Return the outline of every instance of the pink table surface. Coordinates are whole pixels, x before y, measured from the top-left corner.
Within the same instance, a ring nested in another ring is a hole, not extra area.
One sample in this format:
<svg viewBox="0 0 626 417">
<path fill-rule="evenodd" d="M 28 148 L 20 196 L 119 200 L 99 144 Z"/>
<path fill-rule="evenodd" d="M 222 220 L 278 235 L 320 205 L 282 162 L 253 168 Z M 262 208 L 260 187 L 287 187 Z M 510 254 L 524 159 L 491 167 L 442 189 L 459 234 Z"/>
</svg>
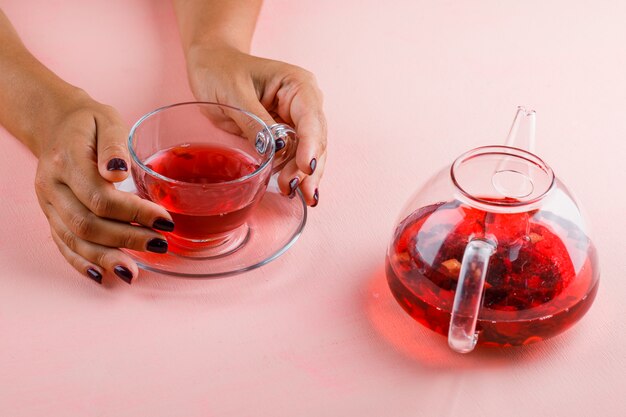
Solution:
<svg viewBox="0 0 626 417">
<path fill-rule="evenodd" d="M 605 416 L 626 416 L 625 236 L 626 78 L 626 3 L 619 1 L 493 1 L 266 1 L 254 39 L 254 53 L 298 64 L 315 72 L 325 93 L 331 152 L 318 208 L 312 210 L 304 235 L 288 253 L 262 269 L 239 276 L 213 281 L 186 281 L 146 272 L 131 286 L 109 279 L 102 288 L 75 272 L 58 253 L 32 189 L 36 160 L 4 130 L 0 134 L 0 416 L 16 416 Z M 460 153 L 475 146 L 503 142 L 517 104 L 528 104 L 538 111 L 538 151 L 583 202 L 594 228 L 602 269 L 600 290 L 593 308 L 575 328 L 551 340 L 521 349 L 480 349 L 464 357 L 448 350 L 445 339 L 423 328 L 403 313 L 387 289 L 383 268 L 384 251 L 401 206 L 425 179 Z M 166 1 L 5 1 L 1 4 L 30 49 L 48 66 L 101 101 L 117 106 L 129 124 L 158 105 L 190 99 L 172 6 Z"/>
</svg>

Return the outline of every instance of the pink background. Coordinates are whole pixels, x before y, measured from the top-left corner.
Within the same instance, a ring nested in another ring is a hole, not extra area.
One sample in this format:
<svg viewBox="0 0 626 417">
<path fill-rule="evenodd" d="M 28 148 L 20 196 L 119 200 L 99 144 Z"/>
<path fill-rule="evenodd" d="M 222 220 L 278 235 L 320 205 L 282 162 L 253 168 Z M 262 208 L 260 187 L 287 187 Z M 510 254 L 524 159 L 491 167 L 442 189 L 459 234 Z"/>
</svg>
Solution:
<svg viewBox="0 0 626 417">
<path fill-rule="evenodd" d="M 0 416 L 458 416 L 624 416 L 626 375 L 626 286 L 624 241 L 626 128 L 626 2 L 553 1 L 399 1 L 267 0 L 256 31 L 253 53 L 298 64 L 315 72 L 325 93 L 331 152 L 318 208 L 312 210 L 304 235 L 287 254 L 258 271 L 217 281 L 183 281 L 145 272 L 132 286 L 109 279 L 102 288 L 73 271 L 56 250 L 32 189 L 36 160 L 4 130 L 0 136 Z M 554 339 L 521 349 L 480 349 L 466 357 L 449 352 L 444 339 L 414 323 L 391 298 L 383 273 L 384 252 L 398 212 L 411 193 L 429 176 L 467 148 L 503 142 L 517 104 L 528 104 L 538 111 L 538 151 L 583 202 L 593 226 L 602 264 L 601 286 L 593 308 L 575 328 Z M 156 106 L 190 98 L 171 4 L 165 1 L 4 1 L 2 6 L 30 49 L 48 66 L 101 101 L 116 106 L 129 124 Z"/>
</svg>

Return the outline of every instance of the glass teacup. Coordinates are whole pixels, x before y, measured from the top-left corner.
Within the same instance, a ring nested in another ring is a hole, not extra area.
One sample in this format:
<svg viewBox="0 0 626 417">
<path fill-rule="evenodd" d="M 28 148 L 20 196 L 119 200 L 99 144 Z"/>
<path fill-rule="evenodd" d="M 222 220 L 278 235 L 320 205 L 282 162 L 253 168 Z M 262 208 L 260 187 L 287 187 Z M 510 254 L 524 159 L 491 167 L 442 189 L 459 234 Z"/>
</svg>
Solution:
<svg viewBox="0 0 626 417">
<path fill-rule="evenodd" d="M 167 235 L 170 251 L 182 256 L 199 257 L 223 256 L 236 250 L 246 243 L 249 231 L 246 221 L 264 195 L 271 175 L 281 169 L 295 153 L 297 138 L 291 126 L 278 124 L 268 127 L 260 118 L 249 112 L 226 105 L 206 102 L 190 102 L 175 104 L 157 109 L 143 116 L 131 129 L 128 143 L 132 161 L 132 174 L 139 195 L 164 207 L 171 215 L 175 223 L 175 230 Z"/>
</svg>

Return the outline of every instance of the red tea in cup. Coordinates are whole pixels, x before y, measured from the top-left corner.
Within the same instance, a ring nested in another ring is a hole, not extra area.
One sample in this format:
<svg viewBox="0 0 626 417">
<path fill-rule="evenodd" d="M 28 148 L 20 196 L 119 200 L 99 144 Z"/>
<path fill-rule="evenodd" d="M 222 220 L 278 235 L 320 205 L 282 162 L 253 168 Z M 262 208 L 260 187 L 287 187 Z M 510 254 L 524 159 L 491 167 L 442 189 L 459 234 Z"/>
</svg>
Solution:
<svg viewBox="0 0 626 417">
<path fill-rule="evenodd" d="M 188 239 L 202 239 L 206 236 L 230 231 L 244 224 L 253 207 L 259 202 L 262 195 L 261 188 L 251 199 L 244 183 L 235 186 L 232 193 L 222 196 L 220 191 L 207 188 L 202 193 L 192 194 L 183 204 L 179 199 L 179 194 L 174 189 L 178 185 L 146 178 L 143 198 L 144 196 L 167 209 L 176 225 L 175 235 Z M 199 144 L 189 144 L 160 151 L 146 160 L 146 166 L 159 174 L 178 181 L 193 184 L 218 184 L 230 182 L 249 175 L 259 168 L 258 162 L 251 156 L 242 151 L 219 146 Z M 187 214 L 184 207 L 190 205 L 203 206 L 202 199 L 213 199 L 212 211 L 206 215 L 198 214 Z M 270 178 L 266 174 L 264 183 Z"/>
</svg>

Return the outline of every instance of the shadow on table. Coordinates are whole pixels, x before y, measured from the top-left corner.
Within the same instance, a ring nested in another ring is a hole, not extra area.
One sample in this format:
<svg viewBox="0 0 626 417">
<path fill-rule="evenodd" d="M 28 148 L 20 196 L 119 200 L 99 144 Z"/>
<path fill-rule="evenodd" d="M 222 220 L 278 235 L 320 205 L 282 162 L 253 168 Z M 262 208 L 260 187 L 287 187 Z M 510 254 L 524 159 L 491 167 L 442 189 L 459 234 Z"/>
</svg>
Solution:
<svg viewBox="0 0 626 417">
<path fill-rule="evenodd" d="M 549 358 L 551 352 L 559 348 L 557 340 L 571 342 L 573 335 L 565 334 L 552 339 L 521 347 L 497 348 L 477 346 L 475 350 L 468 354 L 460 354 L 453 351 L 449 348 L 445 337 L 423 326 L 411 318 L 395 300 L 388 287 L 384 269 L 380 268 L 370 279 L 367 284 L 366 298 L 364 302 L 368 319 L 381 340 L 392 348 L 394 353 L 400 354 L 426 368 L 445 370 L 482 369 L 514 366 L 520 364 Z"/>
<path fill-rule="evenodd" d="M 294 255 L 287 253 L 276 260 L 258 269 L 235 275 L 218 278 L 203 279 L 199 278 L 181 278 L 143 270 L 137 280 L 133 282 L 131 290 L 134 296 L 151 302 L 166 303 L 176 303 L 178 307 L 186 305 L 192 306 L 200 304 L 214 308 L 221 306 L 232 306 L 274 296 L 276 291 L 283 292 L 300 282 L 299 274 L 287 271 L 284 265 L 285 259 Z"/>
</svg>

